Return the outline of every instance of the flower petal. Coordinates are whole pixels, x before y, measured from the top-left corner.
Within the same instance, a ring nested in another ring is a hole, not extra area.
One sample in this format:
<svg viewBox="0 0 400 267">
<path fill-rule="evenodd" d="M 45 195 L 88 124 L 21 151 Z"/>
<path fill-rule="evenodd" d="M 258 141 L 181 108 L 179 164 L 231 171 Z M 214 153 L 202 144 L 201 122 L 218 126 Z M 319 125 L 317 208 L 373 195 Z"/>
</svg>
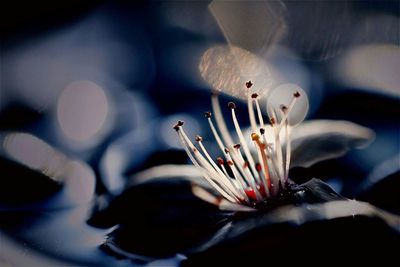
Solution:
<svg viewBox="0 0 400 267">
<path fill-rule="evenodd" d="M 321 256 L 333 260 L 353 258 L 359 260 L 372 258 L 382 260 L 396 259 L 396 247 L 391 245 L 400 241 L 400 217 L 381 210 L 367 203 L 349 200 L 341 200 L 312 205 L 294 206 L 285 206 L 266 214 L 262 214 L 235 221 L 220 229 L 212 239 L 195 252 L 190 254 L 182 266 L 206 266 L 210 264 L 216 264 L 223 263 L 227 266 L 234 264 L 246 264 L 250 265 L 267 260 L 269 264 L 274 263 L 297 263 L 302 260 L 313 261 L 313 257 Z M 379 243 L 379 250 L 375 245 Z M 364 257 L 367 252 L 369 257 Z"/>
<path fill-rule="evenodd" d="M 172 179 L 173 178 L 180 177 L 193 183 L 198 184 L 204 185 L 209 183 L 205 183 L 203 178 L 201 174 L 195 166 L 191 165 L 167 164 L 169 165 L 162 165 L 150 168 L 140 172 L 131 177 L 129 183 L 131 186 L 153 181 L 156 180 Z"/>
<path fill-rule="evenodd" d="M 357 199 L 368 202 L 381 208 L 394 213 L 400 214 L 400 196 L 399 192 L 400 184 L 400 176 L 399 155 L 398 155 L 390 159 L 385 161 L 381 164 L 376 167 L 373 171 L 361 185 L 360 187 L 361 189 L 357 195 Z"/>
<path fill-rule="evenodd" d="M 366 146 L 373 140 L 375 135 L 373 131 L 365 127 L 346 121 L 322 120 L 307 121 L 292 130 L 292 156 L 291 167 L 309 167 L 320 161 L 335 158 L 343 155 L 349 150 L 354 147 L 357 148 L 361 148 Z"/>
<path fill-rule="evenodd" d="M 130 187 L 112 200 L 108 207 L 95 213 L 87 222 L 91 225 L 102 228 L 107 228 L 117 225 L 108 236 L 104 246 L 108 252 L 112 251 L 114 255 L 125 256 L 138 254 L 150 257 L 158 257 L 171 256 L 178 252 L 183 251 L 205 241 L 221 227 L 221 221 L 225 221 L 229 213 L 220 211 L 217 207 L 194 196 L 191 191 L 192 183 L 186 179 L 180 176 L 166 180 L 153 180 Z"/>
</svg>

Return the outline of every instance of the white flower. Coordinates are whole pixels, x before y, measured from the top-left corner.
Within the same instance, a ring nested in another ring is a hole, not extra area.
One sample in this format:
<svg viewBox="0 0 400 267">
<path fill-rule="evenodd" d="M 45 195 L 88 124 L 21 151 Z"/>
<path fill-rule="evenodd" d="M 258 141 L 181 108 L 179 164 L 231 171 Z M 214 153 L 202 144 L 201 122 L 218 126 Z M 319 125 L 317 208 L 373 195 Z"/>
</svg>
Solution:
<svg viewBox="0 0 400 267">
<path fill-rule="evenodd" d="M 267 103 L 269 119 L 269 123 L 265 123 L 261 110 L 257 93 L 251 91 L 252 84 L 250 80 L 246 85 L 248 109 L 251 131 L 247 133 L 242 131 L 236 116 L 236 106 L 232 101 L 228 105 L 231 111 L 232 119 L 239 142 L 235 143 L 234 138 L 228 130 L 222 114 L 217 93 L 212 96 L 213 117 L 211 112 L 205 113 L 211 130 L 223 156 L 213 160 L 205 147 L 201 136 L 195 137 L 198 147 L 192 142 L 185 132 L 182 121 L 178 121 L 174 127 L 186 152 L 197 170 L 221 197 L 217 197 L 198 186 L 193 186 L 193 193 L 199 197 L 220 207 L 235 210 L 253 210 L 262 203 L 267 203 L 272 199 L 278 198 L 289 188 L 289 171 L 293 151 L 297 157 L 300 138 L 305 144 L 309 141 L 307 136 L 301 136 L 301 131 L 296 133 L 295 145 L 292 149 L 292 133 L 296 132 L 295 126 L 299 125 L 305 117 L 308 109 L 308 100 L 304 91 L 296 85 L 290 84 L 281 85 L 270 94 Z M 349 145 L 360 145 L 354 141 L 358 140 L 362 143 L 373 138 L 373 133 L 368 129 L 346 122 L 341 122 L 338 128 L 329 129 L 330 136 L 337 134 L 345 138 L 338 143 L 338 150 L 330 153 L 318 153 L 319 138 L 314 145 L 317 157 L 325 159 L 340 155 L 347 150 Z M 305 152 L 308 166 L 315 162 L 309 152 Z M 353 125 L 349 132 L 344 128 L 343 124 Z M 309 131 L 311 136 L 316 127 L 311 127 Z M 327 125 L 320 130 L 326 134 Z M 319 126 L 325 122 L 318 122 Z M 299 166 L 298 159 L 294 158 Z M 344 133 L 339 132 L 344 129 Z M 350 139 L 354 143 L 349 143 Z"/>
</svg>

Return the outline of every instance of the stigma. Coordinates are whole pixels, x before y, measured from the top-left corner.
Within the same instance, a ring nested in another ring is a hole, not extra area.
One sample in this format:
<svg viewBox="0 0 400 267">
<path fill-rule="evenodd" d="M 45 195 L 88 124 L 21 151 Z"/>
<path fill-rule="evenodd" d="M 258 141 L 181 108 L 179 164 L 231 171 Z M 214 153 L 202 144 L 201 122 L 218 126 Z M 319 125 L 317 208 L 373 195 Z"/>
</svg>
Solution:
<svg viewBox="0 0 400 267">
<path fill-rule="evenodd" d="M 295 91 L 296 87 L 290 87 L 290 97 L 278 98 L 275 102 L 282 99 L 282 103 L 274 103 L 274 105 L 268 105 L 268 119 L 264 120 L 259 101 L 259 94 L 251 90 L 253 83 L 249 80 L 242 89 L 247 91 L 247 108 L 251 129 L 250 133 L 242 129 L 237 118 L 238 107 L 232 102 L 228 103 L 235 134 L 231 134 L 227 127 L 226 122 L 222 114 L 221 107 L 217 93 L 211 96 L 212 111 L 205 112 L 205 117 L 208 122 L 211 132 L 220 151 L 220 155 L 213 160 L 203 143 L 203 137 L 197 135 L 192 142 L 184 130 L 184 121 L 178 121 L 173 127 L 177 133 L 184 149 L 194 165 L 215 190 L 226 200 L 232 203 L 254 207 L 262 203 L 267 203 L 271 200 L 279 197 L 288 188 L 289 182 L 288 175 L 291 157 L 290 122 L 292 115 L 297 103 L 306 97 L 301 89 Z"/>
</svg>

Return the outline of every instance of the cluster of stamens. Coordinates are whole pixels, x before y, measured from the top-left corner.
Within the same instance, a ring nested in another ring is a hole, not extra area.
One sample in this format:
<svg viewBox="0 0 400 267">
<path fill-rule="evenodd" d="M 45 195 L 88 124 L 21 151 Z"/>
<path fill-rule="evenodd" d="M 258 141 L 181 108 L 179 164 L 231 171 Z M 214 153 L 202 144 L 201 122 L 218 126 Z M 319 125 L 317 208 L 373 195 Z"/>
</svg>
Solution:
<svg viewBox="0 0 400 267">
<path fill-rule="evenodd" d="M 211 112 L 205 112 L 205 116 L 215 139 L 223 155 L 214 161 L 205 147 L 201 136 L 196 136 L 195 140 L 200 150 L 194 145 L 185 132 L 182 121 L 178 121 L 174 127 L 187 154 L 194 165 L 202 175 L 221 196 L 230 202 L 250 206 L 254 206 L 258 204 L 278 197 L 288 186 L 288 173 L 290 162 L 290 132 L 288 118 L 297 100 L 301 95 L 296 91 L 288 106 L 282 104 L 279 110 L 269 107 L 270 120 L 266 125 L 264 121 L 259 102 L 259 94 L 251 92 L 252 81 L 246 83 L 248 111 L 251 127 L 251 134 L 247 142 L 236 116 L 236 105 L 232 102 L 228 103 L 236 133 L 239 143 L 235 143 L 227 127 L 221 111 L 218 94 L 212 94 L 212 100 L 213 116 Z M 266 126 L 273 132 L 273 140 L 267 140 L 272 137 L 266 135 Z M 251 152 L 249 144 L 255 147 L 255 157 Z M 217 128 L 215 127 L 212 116 L 215 120 Z M 279 122 L 277 115 L 278 111 L 280 116 Z M 281 134 L 284 130 L 283 139 Z"/>
</svg>

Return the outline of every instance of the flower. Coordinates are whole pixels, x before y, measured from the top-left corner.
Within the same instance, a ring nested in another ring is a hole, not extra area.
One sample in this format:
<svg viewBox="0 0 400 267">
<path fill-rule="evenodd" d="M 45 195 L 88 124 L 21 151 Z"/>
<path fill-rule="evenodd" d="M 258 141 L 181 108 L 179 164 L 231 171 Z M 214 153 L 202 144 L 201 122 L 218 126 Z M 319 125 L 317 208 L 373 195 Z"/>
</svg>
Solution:
<svg viewBox="0 0 400 267">
<path fill-rule="evenodd" d="M 349 148 L 366 146 L 375 136 L 371 130 L 350 122 L 321 120 L 302 123 L 308 108 L 308 102 L 304 91 L 294 85 L 281 85 L 269 95 L 268 103 L 270 120 L 268 125 L 264 123 L 258 95 L 250 90 L 252 82 L 246 82 L 248 107 L 251 128 L 249 133 L 241 128 L 236 117 L 236 105 L 230 101 L 228 105 L 240 144 L 234 142 L 223 118 L 217 93 L 212 95 L 213 114 L 206 112 L 205 116 L 218 146 L 225 159 L 220 157 L 213 161 L 200 136 L 196 136 L 197 147 L 190 139 L 183 127 L 184 123 L 179 120 L 174 127 L 193 165 L 166 165 L 156 166 L 138 173 L 133 176 L 129 187 L 106 207 L 95 212 L 88 222 L 92 225 L 107 228 L 117 225 L 109 234 L 102 248 L 113 255 L 143 261 L 174 256 L 182 252 L 187 258 L 185 263 L 203 266 L 210 263 L 237 263 L 242 261 L 256 263 L 265 258 L 265 250 L 277 257 L 269 260 L 280 259 L 286 255 L 285 245 L 293 246 L 299 232 L 314 242 L 323 244 L 324 249 L 329 248 L 344 238 L 342 231 L 365 236 L 363 229 L 374 227 L 378 234 L 373 236 L 381 243 L 400 239 L 399 216 L 377 208 L 367 203 L 348 199 L 338 194 L 327 184 L 315 178 L 298 185 L 289 179 L 289 168 L 293 166 L 309 166 L 320 160 L 330 159 L 344 154 Z M 306 246 L 297 246 L 292 255 L 300 256 L 306 250 Z M 325 242 L 320 229 L 329 233 L 329 242 Z M 370 248 L 364 237 L 359 243 L 366 249 Z M 309 228 L 305 226 L 316 223 L 319 227 Z M 382 255 L 388 255 L 391 250 L 387 250 Z M 340 224 L 331 224 L 337 220 Z"/>
<path fill-rule="evenodd" d="M 222 198 L 215 197 L 197 186 L 193 187 L 193 193 L 202 199 L 215 204 L 224 209 L 247 211 L 252 211 L 256 208 L 260 208 L 269 202 L 287 195 L 290 191 L 289 170 L 291 158 L 291 128 L 299 124 L 305 117 L 308 107 L 308 100 L 304 91 L 299 87 L 293 84 L 285 84 L 278 87 L 270 96 L 268 102 L 269 123 L 265 125 L 259 101 L 259 93 L 250 91 L 253 85 L 252 81 L 247 81 L 245 86 L 251 131 L 246 137 L 239 124 L 236 114 L 236 105 L 232 102 L 228 103 L 236 133 L 240 143 L 234 143 L 233 138 L 229 132 L 223 117 L 217 93 L 212 95 L 212 104 L 217 128 L 214 124 L 211 112 L 205 112 L 210 128 L 219 147 L 225 158 L 219 157 L 214 161 L 203 144 L 203 138 L 197 135 L 195 139 L 200 149 L 195 146 L 187 135 L 183 127 L 183 121 L 178 121 L 174 127 L 187 154 L 194 165 L 202 175 Z"/>
</svg>

